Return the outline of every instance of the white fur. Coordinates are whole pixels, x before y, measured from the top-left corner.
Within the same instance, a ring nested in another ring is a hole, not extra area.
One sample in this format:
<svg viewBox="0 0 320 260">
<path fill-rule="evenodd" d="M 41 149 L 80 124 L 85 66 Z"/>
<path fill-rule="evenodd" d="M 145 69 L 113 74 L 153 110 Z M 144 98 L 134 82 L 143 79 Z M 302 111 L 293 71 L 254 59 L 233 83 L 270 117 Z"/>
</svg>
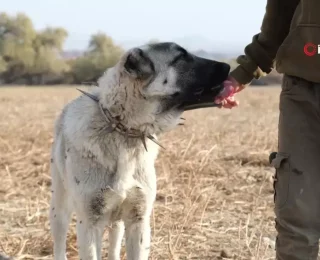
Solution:
<svg viewBox="0 0 320 260">
<path fill-rule="evenodd" d="M 54 260 L 66 260 L 66 236 L 71 215 L 75 211 L 77 218 L 77 241 L 79 249 L 79 259 L 86 260 L 92 260 L 101 259 L 101 249 L 102 237 L 105 227 L 109 227 L 109 243 L 108 260 L 120 260 L 121 238 L 125 235 L 127 260 L 148 260 L 150 244 L 150 217 L 156 193 L 156 175 L 154 163 L 158 153 L 158 145 L 147 139 L 148 153 L 144 148 L 141 140 L 137 139 L 126 140 L 124 136 L 116 132 L 108 133 L 103 129 L 107 124 L 96 102 L 85 96 L 81 96 L 71 102 L 64 108 L 55 125 L 54 143 L 52 149 L 51 169 L 52 183 L 52 195 L 50 213 L 50 221 L 54 245 Z M 160 116 L 156 114 L 158 102 L 141 98 L 141 86 L 122 73 L 121 63 L 115 67 L 109 70 L 101 79 L 98 86 L 93 91 L 100 99 L 104 107 L 108 108 L 114 115 L 119 115 L 126 126 L 137 128 L 152 134 L 170 129 L 177 125 L 180 114 L 176 112 L 168 113 Z M 170 72 L 170 80 L 175 76 Z M 158 85 L 154 85 L 156 89 L 160 89 Z"/>
</svg>

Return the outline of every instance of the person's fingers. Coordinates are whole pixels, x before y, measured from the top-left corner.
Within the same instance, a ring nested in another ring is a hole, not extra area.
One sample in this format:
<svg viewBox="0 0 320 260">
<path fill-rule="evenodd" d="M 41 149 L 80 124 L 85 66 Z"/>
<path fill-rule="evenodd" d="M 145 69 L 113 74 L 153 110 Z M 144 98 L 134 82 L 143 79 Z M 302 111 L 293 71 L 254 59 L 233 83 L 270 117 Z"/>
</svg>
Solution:
<svg viewBox="0 0 320 260">
<path fill-rule="evenodd" d="M 229 76 L 226 81 L 229 85 L 231 82 L 231 84 L 234 88 L 235 89 L 235 93 L 237 93 L 241 91 L 245 88 L 245 86 L 241 84 L 233 78 L 234 77 Z"/>
<path fill-rule="evenodd" d="M 224 108 L 231 109 L 234 107 L 232 104 L 227 104 L 223 106 Z"/>
<path fill-rule="evenodd" d="M 213 101 L 217 104 L 221 104 L 223 99 L 219 98 L 217 98 Z"/>
<path fill-rule="evenodd" d="M 231 108 L 239 105 L 239 102 L 238 101 L 233 98 L 235 97 L 231 97 L 229 98 L 224 100 L 223 106 L 229 108 Z"/>
<path fill-rule="evenodd" d="M 239 84 L 234 78 L 230 77 L 222 83 L 224 88 L 217 98 L 216 96 L 214 101 L 216 104 L 220 104 L 219 108 L 231 108 L 239 105 L 239 102 L 235 100 L 235 99 L 234 95 L 242 90 L 243 90 L 244 86 Z"/>
<path fill-rule="evenodd" d="M 230 82 L 225 82 L 223 85 L 224 87 L 222 91 L 219 95 L 218 98 L 226 98 L 230 96 L 234 93 L 235 89 L 234 88 Z"/>
<path fill-rule="evenodd" d="M 232 108 L 238 106 L 236 103 L 228 103 L 223 106 L 225 108 Z"/>
<path fill-rule="evenodd" d="M 235 93 L 237 93 L 241 91 L 246 87 L 242 85 L 240 85 L 236 88 Z"/>
</svg>

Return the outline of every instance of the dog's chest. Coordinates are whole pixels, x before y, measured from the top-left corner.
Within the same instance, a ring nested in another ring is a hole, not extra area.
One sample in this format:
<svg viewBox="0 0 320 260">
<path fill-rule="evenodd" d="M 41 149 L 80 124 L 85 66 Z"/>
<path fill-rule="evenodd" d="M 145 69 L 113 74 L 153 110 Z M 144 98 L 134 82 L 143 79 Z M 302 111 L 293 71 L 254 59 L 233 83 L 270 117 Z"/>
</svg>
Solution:
<svg viewBox="0 0 320 260">
<path fill-rule="evenodd" d="M 107 220 L 111 223 L 121 219 L 126 220 L 135 220 L 143 218 L 143 217 L 150 208 L 154 199 L 156 191 L 156 179 L 154 165 L 154 158 L 143 156 L 142 157 L 138 156 L 133 160 L 127 160 L 123 159 L 118 165 L 117 170 L 112 179 L 100 186 L 100 182 L 91 196 L 88 207 L 90 214 L 93 221 L 97 221 L 102 218 Z"/>
</svg>

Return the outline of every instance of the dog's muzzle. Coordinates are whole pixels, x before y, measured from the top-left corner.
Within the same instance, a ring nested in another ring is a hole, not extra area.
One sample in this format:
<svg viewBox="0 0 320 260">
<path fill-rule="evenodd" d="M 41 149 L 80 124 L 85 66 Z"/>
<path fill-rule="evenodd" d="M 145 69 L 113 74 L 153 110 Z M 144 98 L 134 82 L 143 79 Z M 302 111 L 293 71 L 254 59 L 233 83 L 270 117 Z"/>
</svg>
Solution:
<svg viewBox="0 0 320 260">
<path fill-rule="evenodd" d="M 203 108 L 218 107 L 222 106 L 221 105 L 214 102 L 214 98 L 219 95 L 219 94 L 223 89 L 223 85 L 219 85 L 214 87 L 208 91 L 209 90 L 205 91 L 204 90 L 200 92 L 198 91 L 192 93 L 188 100 L 182 103 L 181 108 L 185 111 L 198 109 Z"/>
<path fill-rule="evenodd" d="M 180 108 L 185 111 L 197 109 L 202 108 L 214 107 L 218 107 L 221 105 L 214 102 L 215 98 L 218 97 L 221 92 L 224 88 L 222 83 L 228 78 L 230 70 L 230 65 L 222 62 L 218 62 L 205 60 L 201 62 L 201 66 L 195 69 L 193 81 L 186 87 L 186 91 L 181 99 L 182 102 Z"/>
</svg>

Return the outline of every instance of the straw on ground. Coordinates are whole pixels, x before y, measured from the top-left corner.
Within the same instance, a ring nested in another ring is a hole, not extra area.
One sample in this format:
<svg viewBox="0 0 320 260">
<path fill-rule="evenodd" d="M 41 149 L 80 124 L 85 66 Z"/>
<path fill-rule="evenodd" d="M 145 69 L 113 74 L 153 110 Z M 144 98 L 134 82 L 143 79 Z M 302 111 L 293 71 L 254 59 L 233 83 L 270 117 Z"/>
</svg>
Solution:
<svg viewBox="0 0 320 260">
<path fill-rule="evenodd" d="M 241 106 L 232 110 L 204 109 L 185 113 L 186 124 L 160 137 L 160 141 L 167 149 L 161 151 L 156 165 L 158 176 L 158 193 L 152 217 L 152 243 L 150 259 L 198 259 L 205 260 L 222 259 L 265 260 L 274 258 L 274 248 L 273 241 L 275 234 L 274 223 L 272 177 L 274 170 L 268 165 L 268 154 L 276 149 L 277 137 L 278 105 L 279 88 L 267 87 L 245 89 L 239 96 Z M 50 194 L 49 154 L 54 120 L 66 102 L 80 94 L 72 87 L 41 88 L 22 88 L 1 88 L 0 97 L 0 251 L 7 255 L 14 256 L 18 259 L 52 259 L 52 242 L 49 231 L 48 213 Z M 73 218 L 68 236 L 68 259 L 77 259 L 75 223 Z M 105 233 L 104 252 L 104 260 L 107 254 L 107 237 Z M 123 248 L 123 260 L 125 256 Z"/>
</svg>

